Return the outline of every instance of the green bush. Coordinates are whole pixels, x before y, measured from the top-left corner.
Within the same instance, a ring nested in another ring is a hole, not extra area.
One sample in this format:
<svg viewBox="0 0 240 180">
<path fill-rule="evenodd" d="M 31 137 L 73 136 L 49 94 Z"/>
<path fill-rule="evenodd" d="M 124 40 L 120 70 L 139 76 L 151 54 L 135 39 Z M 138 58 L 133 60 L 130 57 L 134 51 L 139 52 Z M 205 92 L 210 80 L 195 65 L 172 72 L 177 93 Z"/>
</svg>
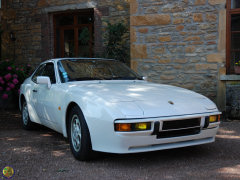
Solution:
<svg viewBox="0 0 240 180">
<path fill-rule="evenodd" d="M 129 35 L 128 28 L 124 24 L 120 22 L 121 23 L 112 24 L 108 22 L 107 24 L 105 36 L 104 35 L 105 41 L 105 48 L 106 53 L 105 54 L 106 58 L 109 58 L 119 60 L 125 63 L 129 63 L 130 56 Z"/>
</svg>

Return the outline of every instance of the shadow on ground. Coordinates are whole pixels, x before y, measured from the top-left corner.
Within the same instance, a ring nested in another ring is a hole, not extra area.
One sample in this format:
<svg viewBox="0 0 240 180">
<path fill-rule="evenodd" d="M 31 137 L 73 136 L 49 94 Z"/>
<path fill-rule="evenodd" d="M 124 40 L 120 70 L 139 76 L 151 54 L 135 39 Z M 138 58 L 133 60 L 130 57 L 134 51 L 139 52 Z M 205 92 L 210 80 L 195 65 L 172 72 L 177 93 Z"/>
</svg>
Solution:
<svg viewBox="0 0 240 180">
<path fill-rule="evenodd" d="M 105 179 L 109 180 L 116 179 L 136 179 L 140 180 L 151 179 L 214 179 L 240 179 L 240 158 L 239 154 L 240 144 L 240 121 L 226 122 L 222 122 L 221 127 L 218 133 L 215 143 L 192 147 L 144 153 L 123 155 L 101 153 L 97 159 L 89 162 L 80 162 L 74 159 L 69 149 L 69 145 L 63 136 L 49 129 L 39 126 L 35 131 L 26 131 L 22 129 L 19 112 L 8 112 L 0 111 L 0 167 L 1 169 L 8 165 L 14 168 L 15 172 L 14 179 L 89 179 Z"/>
</svg>

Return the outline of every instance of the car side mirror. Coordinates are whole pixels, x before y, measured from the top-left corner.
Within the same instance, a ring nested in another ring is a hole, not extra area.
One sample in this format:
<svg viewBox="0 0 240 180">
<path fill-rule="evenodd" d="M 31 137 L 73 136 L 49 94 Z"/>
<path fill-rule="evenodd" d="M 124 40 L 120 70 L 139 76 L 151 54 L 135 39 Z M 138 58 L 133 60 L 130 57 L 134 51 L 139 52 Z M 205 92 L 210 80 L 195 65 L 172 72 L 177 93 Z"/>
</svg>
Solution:
<svg viewBox="0 0 240 180">
<path fill-rule="evenodd" d="M 142 80 L 147 81 L 148 78 L 144 76 L 143 75 Z"/>
<path fill-rule="evenodd" d="M 38 76 L 37 79 L 37 83 L 40 84 L 46 84 L 49 89 L 51 88 L 51 82 L 49 77 L 45 76 Z"/>
</svg>

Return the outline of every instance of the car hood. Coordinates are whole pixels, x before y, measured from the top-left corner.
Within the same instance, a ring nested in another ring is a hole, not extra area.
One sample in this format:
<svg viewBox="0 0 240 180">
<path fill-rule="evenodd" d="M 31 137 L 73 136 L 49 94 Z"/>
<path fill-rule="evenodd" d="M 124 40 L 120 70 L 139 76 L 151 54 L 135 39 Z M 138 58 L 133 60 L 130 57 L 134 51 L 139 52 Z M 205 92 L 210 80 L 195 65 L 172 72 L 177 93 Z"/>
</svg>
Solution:
<svg viewBox="0 0 240 180">
<path fill-rule="evenodd" d="M 192 91 L 177 87 L 168 85 L 158 84 L 148 82 L 140 81 L 102 81 L 95 83 L 76 83 L 72 84 L 73 88 L 80 88 L 86 92 L 86 93 L 91 94 L 103 99 L 105 102 L 113 104 L 111 106 L 119 109 L 125 116 L 132 117 L 130 116 L 139 117 L 151 117 L 170 116 L 188 114 L 204 113 L 209 112 L 218 111 L 216 105 L 210 100 L 206 97 Z"/>
</svg>

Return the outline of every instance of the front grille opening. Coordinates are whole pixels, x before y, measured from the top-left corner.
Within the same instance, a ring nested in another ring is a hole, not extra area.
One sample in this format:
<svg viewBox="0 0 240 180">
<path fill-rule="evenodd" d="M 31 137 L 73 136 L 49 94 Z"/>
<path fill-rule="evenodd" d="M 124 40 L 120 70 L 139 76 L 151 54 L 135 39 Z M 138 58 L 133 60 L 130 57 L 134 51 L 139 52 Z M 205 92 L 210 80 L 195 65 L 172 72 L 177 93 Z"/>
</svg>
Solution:
<svg viewBox="0 0 240 180">
<path fill-rule="evenodd" d="M 200 127 L 196 128 L 186 129 L 177 130 L 167 131 L 163 131 L 158 133 L 157 136 L 158 140 L 160 138 L 167 138 L 176 137 L 185 136 L 199 134 L 200 132 Z"/>
<path fill-rule="evenodd" d="M 192 119 L 178 120 L 168 121 L 164 121 L 163 124 L 162 130 L 180 129 L 192 127 L 199 127 L 201 123 L 201 119 L 199 118 L 196 118 Z"/>
</svg>

